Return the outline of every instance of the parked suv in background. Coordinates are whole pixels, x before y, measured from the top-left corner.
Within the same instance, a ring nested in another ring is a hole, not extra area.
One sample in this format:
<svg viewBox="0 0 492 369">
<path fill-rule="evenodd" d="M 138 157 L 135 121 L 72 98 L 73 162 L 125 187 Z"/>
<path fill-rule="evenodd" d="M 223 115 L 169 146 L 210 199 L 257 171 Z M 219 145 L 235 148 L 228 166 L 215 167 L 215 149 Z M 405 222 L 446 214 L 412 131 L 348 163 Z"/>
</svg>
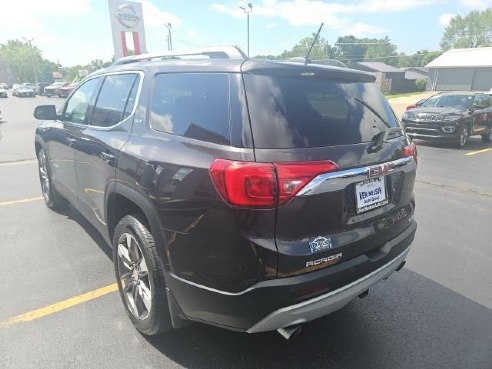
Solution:
<svg viewBox="0 0 492 369">
<path fill-rule="evenodd" d="M 469 137 L 473 135 L 481 135 L 483 142 L 492 142 L 492 97 L 484 93 L 466 92 L 448 92 L 437 94 L 427 99 L 415 108 L 408 109 L 403 115 L 402 120 L 408 135 L 413 138 L 429 140 L 436 140 L 452 142 L 456 147 L 460 148 L 464 147 Z"/>
<path fill-rule="evenodd" d="M 355 297 L 365 295 L 369 288 L 403 266 L 416 230 L 413 191 L 417 161 L 415 146 L 408 140 L 387 101 L 373 83 L 375 77 L 362 72 L 334 67 L 248 60 L 240 50 L 233 48 L 207 49 L 188 54 L 143 55 L 126 58 L 82 81 L 57 114 L 53 105 L 37 106 L 35 117 L 46 120 L 37 127 L 35 145 L 44 200 L 49 207 L 57 210 L 68 200 L 112 244 L 116 277 L 127 313 L 138 330 L 150 336 L 193 320 L 248 333 L 277 330 L 286 338 L 299 329 L 298 325 L 338 310 Z"/>
</svg>

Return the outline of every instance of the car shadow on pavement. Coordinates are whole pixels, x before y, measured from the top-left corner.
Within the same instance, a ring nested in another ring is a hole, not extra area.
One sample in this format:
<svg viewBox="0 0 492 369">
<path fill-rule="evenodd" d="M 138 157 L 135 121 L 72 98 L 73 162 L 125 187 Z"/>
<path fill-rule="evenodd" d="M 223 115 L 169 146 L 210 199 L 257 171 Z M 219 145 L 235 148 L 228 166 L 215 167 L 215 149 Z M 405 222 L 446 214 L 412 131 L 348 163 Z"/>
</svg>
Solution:
<svg viewBox="0 0 492 369">
<path fill-rule="evenodd" d="M 292 341 L 286 341 L 275 332 L 250 335 L 232 332 L 200 324 L 195 324 L 157 337 L 145 338 L 160 352 L 183 367 L 192 368 L 369 368 L 459 368 L 492 369 L 492 310 L 408 269 L 404 269 L 370 291 L 369 296 L 363 300 L 357 299 L 338 312 L 305 325 L 303 331 Z"/>
<path fill-rule="evenodd" d="M 69 206 L 66 210 L 58 212 L 79 224 L 83 229 L 91 238 L 110 260 L 112 260 L 112 250 L 111 246 L 107 243 L 103 237 L 91 223 L 85 219 L 83 215 L 78 212 L 73 206 Z"/>
</svg>

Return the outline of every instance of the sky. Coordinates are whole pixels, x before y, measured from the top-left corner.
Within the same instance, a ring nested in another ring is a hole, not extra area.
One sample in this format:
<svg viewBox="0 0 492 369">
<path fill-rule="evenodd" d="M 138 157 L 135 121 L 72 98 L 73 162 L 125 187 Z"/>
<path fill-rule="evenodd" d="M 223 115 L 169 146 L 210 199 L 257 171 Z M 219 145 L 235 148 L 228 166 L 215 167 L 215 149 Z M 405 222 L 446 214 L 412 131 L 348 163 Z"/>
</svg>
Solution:
<svg viewBox="0 0 492 369">
<path fill-rule="evenodd" d="M 450 18 L 456 14 L 464 15 L 473 10 L 482 10 L 492 6 L 492 0 L 315 0 L 251 0 L 253 7 L 250 17 L 250 55 L 279 54 L 284 50 L 289 49 L 301 39 L 317 31 L 321 21 L 325 24 L 321 34 L 332 45 L 339 36 L 349 35 L 382 38 L 386 36 L 397 46 L 399 52 L 413 53 L 420 49 L 439 50 L 439 41 Z M 107 0 L 2 0 L 3 8 L 0 14 L 0 44 L 12 39 L 29 38 L 42 52 L 44 58 L 69 66 L 77 64 L 85 64 L 94 58 L 108 60 L 114 55 L 111 33 Z M 245 6 L 249 1 L 221 0 L 136 0 L 143 5 L 147 50 L 152 53 L 167 49 L 167 29 L 162 24 L 171 23 L 173 46 L 175 50 L 194 47 L 218 45 L 239 45 L 243 50 L 247 49 L 246 16 L 240 6 Z"/>
</svg>

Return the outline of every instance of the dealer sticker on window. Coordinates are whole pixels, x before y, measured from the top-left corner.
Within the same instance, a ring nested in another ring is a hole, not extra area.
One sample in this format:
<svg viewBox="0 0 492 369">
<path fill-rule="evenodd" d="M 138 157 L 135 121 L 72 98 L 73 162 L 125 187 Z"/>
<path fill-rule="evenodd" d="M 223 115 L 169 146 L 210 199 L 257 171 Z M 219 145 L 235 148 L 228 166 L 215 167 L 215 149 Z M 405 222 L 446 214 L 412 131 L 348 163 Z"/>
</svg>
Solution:
<svg viewBox="0 0 492 369">
<path fill-rule="evenodd" d="M 356 193 L 357 209 L 357 213 L 361 213 L 384 205 L 388 203 L 384 177 L 379 177 L 366 180 L 355 185 Z"/>
</svg>

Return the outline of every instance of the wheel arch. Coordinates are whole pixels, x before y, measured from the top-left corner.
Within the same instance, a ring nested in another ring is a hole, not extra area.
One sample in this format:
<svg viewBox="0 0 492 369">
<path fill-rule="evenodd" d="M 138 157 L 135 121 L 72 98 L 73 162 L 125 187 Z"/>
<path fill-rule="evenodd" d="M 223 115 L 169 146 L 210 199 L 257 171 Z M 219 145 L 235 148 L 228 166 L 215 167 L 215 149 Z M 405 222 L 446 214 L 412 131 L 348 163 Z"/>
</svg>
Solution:
<svg viewBox="0 0 492 369">
<path fill-rule="evenodd" d="M 112 190 L 108 191 L 106 198 L 106 216 L 109 240 L 113 241 L 114 231 L 117 224 L 124 216 L 137 212 L 140 213 L 146 218 L 141 220 L 146 223 L 154 238 L 164 265 L 168 265 L 167 254 L 165 251 L 165 245 L 161 229 L 159 217 L 151 202 L 142 194 L 120 183 L 116 183 Z"/>
</svg>

